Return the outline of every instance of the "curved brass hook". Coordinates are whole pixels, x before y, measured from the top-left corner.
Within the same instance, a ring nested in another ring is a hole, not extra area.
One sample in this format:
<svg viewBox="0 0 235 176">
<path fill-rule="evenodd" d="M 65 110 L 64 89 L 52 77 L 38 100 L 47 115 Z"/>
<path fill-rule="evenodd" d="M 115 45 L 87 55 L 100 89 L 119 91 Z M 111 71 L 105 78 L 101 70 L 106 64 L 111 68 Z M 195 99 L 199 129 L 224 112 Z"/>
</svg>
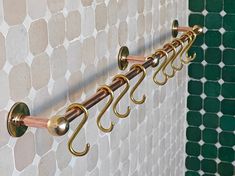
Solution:
<svg viewBox="0 0 235 176">
<path fill-rule="evenodd" d="M 111 124 L 109 128 L 104 128 L 101 123 L 101 119 L 104 114 L 111 104 L 114 98 L 114 94 L 110 87 L 109 87 L 105 85 L 103 86 L 98 89 L 98 91 L 103 89 L 107 91 L 109 93 L 110 97 L 104 108 L 102 109 L 97 118 L 97 125 L 100 130 L 106 133 L 111 132 L 113 130 L 114 124 L 112 121 Z"/>
<path fill-rule="evenodd" d="M 155 78 L 160 71 L 163 67 L 167 61 L 168 57 L 168 53 L 164 50 L 162 49 L 160 49 L 156 51 L 155 54 L 156 55 L 159 53 L 163 54 L 165 57 L 163 63 L 159 66 L 157 70 L 154 74 L 153 79 L 154 82 L 159 85 L 163 85 L 167 82 L 168 78 L 165 74 L 164 76 L 164 80 L 161 82 L 156 79 Z"/>
<path fill-rule="evenodd" d="M 173 52 L 173 54 L 171 56 L 164 65 L 162 69 L 163 74 L 169 78 L 175 77 L 174 76 L 176 71 L 172 68 L 173 70 L 172 74 L 170 75 L 166 73 L 166 68 L 171 61 L 174 60 L 177 55 L 176 56 L 176 52 L 177 52 L 175 47 L 172 45 L 174 44 L 168 43 L 167 44 L 163 46 L 163 48 L 167 47 L 167 46 L 171 48 L 172 48 Z"/>
<path fill-rule="evenodd" d="M 146 98 L 146 97 L 147 96 L 143 95 L 141 100 L 136 100 L 133 95 L 135 91 L 144 79 L 146 75 L 146 70 L 143 66 L 139 64 L 134 64 L 136 65 L 131 65 L 133 66 L 129 69 L 133 69 L 136 68 L 140 69 L 142 73 L 143 73 L 141 77 L 135 85 L 130 92 L 130 97 L 132 101 L 136 104 L 143 104 L 145 102 Z"/>
<path fill-rule="evenodd" d="M 180 55 L 181 62 L 184 62 L 182 63 L 187 64 L 191 61 L 195 59 L 196 55 L 196 53 L 193 54 L 193 56 L 189 56 L 188 53 L 188 52 L 190 48 L 194 42 L 196 38 L 196 34 L 192 31 L 189 31 L 193 33 L 193 37 L 191 36 L 187 33 L 184 35 L 187 35 L 189 39 L 188 41 L 188 45 L 184 48 Z M 186 60 L 182 59 L 183 53 L 186 53 Z"/>
<path fill-rule="evenodd" d="M 115 76 L 113 80 L 113 81 L 117 79 L 121 79 L 125 81 L 126 85 L 125 89 L 122 92 L 118 97 L 114 103 L 113 106 L 113 110 L 115 114 L 118 118 L 126 118 L 130 113 L 130 106 L 127 107 L 127 109 L 126 113 L 122 114 L 119 113 L 116 108 L 118 103 L 125 94 L 126 94 L 129 89 L 130 86 L 129 81 L 129 80 L 125 75 L 119 74 Z"/>
<path fill-rule="evenodd" d="M 72 109 L 79 109 L 84 112 L 84 116 L 80 124 L 79 124 L 70 138 L 68 142 L 68 148 L 71 153 L 76 156 L 83 156 L 87 154 L 90 148 L 90 147 L 89 143 L 87 143 L 85 148 L 84 151 L 81 152 L 75 151 L 72 145 L 73 142 L 76 136 L 77 136 L 81 129 L 84 125 L 86 122 L 88 118 L 88 112 L 86 108 L 82 105 L 77 103 L 73 103 L 75 104 L 72 104 L 68 107 L 66 111 L 68 112 L 69 111 Z"/>
<path fill-rule="evenodd" d="M 181 47 L 176 54 L 175 58 L 171 61 L 171 66 L 173 69 L 178 71 L 182 69 L 183 67 L 182 61 L 181 63 L 180 61 L 180 65 L 181 66 L 177 67 L 174 65 L 174 61 L 175 61 L 179 54 L 181 54 L 182 51 L 184 47 L 184 44 L 183 43 L 180 39 L 176 38 L 172 41 L 174 42 L 178 42 L 179 43 Z"/>
</svg>

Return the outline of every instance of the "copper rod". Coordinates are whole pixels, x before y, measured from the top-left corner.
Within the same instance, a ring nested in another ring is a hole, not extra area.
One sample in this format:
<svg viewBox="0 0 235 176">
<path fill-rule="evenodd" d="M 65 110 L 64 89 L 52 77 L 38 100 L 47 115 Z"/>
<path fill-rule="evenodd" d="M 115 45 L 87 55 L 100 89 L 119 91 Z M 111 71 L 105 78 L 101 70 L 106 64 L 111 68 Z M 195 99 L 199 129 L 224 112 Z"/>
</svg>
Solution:
<svg viewBox="0 0 235 176">
<path fill-rule="evenodd" d="M 128 56 L 126 57 L 128 58 L 126 58 L 128 62 L 133 63 L 144 63 L 146 61 L 146 57 L 142 56 L 138 56 L 130 55 Z"/>
<path fill-rule="evenodd" d="M 47 128 L 47 123 L 49 119 L 41 119 L 35 116 L 24 116 L 22 119 L 22 123 L 27 126 L 42 128 Z M 103 99 L 108 96 L 108 94 L 105 90 L 101 89 L 93 95 L 93 96 L 86 100 L 82 103 L 86 109 L 89 109 L 95 105 Z M 64 115 L 66 119 L 70 122 L 74 120 L 76 118 L 83 113 L 82 111 L 78 110 L 70 110 Z M 110 84 L 109 87 L 114 91 L 126 83 L 123 80 L 117 79 Z M 128 74 L 124 75 L 130 80 L 136 76 L 140 73 L 140 70 L 136 69 L 133 69 L 126 73 Z M 149 59 L 141 65 L 146 69 L 151 66 L 152 66 L 154 60 L 153 59 Z M 183 34 L 180 38 L 181 41 L 184 42 L 188 41 L 188 39 L 189 39 L 187 35 Z M 198 34 L 202 32 L 201 28 L 197 28 L 193 29 L 196 34 Z M 165 47 L 164 50 L 169 53 L 173 50 L 172 49 L 171 47 Z M 172 43 L 175 47 L 179 47 L 181 45 L 180 44 L 176 42 L 172 42 Z M 160 59 L 164 56 L 160 54 L 159 54 L 155 57 L 157 57 Z"/>
<path fill-rule="evenodd" d="M 178 27 L 177 28 L 178 32 L 185 32 L 190 30 L 194 30 L 193 29 L 192 27 L 184 27 L 180 26 Z"/>
</svg>

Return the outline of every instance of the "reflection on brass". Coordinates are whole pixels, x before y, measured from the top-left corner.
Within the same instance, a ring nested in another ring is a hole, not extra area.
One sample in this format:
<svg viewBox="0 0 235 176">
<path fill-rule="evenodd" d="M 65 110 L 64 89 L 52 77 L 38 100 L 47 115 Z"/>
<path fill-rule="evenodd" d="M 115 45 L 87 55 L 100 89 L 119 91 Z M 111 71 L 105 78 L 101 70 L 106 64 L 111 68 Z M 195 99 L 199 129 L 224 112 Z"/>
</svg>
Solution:
<svg viewBox="0 0 235 176">
<path fill-rule="evenodd" d="M 169 78 L 165 75 L 162 76 L 164 76 L 164 80 L 162 81 L 157 80 L 156 77 L 157 75 L 161 70 L 166 63 L 168 59 L 168 54 L 165 50 L 161 49 L 160 49 L 156 51 L 155 54 L 156 55 L 159 53 L 164 56 L 164 60 L 162 64 L 158 67 L 157 71 L 155 72 L 153 76 L 153 80 L 156 84 L 161 85 L 167 84 L 166 83 L 168 79 Z"/>
<path fill-rule="evenodd" d="M 49 120 L 47 124 L 47 128 L 50 133 L 51 134 L 55 136 L 61 136 L 65 134 L 66 134 L 69 129 L 69 122 L 62 116 L 55 116 L 53 117 Z"/>
<path fill-rule="evenodd" d="M 122 46 L 119 51 L 118 58 L 118 66 L 120 70 L 125 70 L 127 68 L 128 64 L 127 58 L 129 55 L 129 51 L 128 47 L 124 46 Z"/>
<path fill-rule="evenodd" d="M 82 105 L 77 103 L 73 103 L 75 104 L 71 104 L 67 109 L 67 112 L 71 110 L 72 109 L 78 109 L 84 112 L 84 116 L 82 120 L 75 130 L 71 137 L 70 138 L 68 142 L 68 148 L 71 153 L 76 156 L 83 156 L 87 154 L 90 148 L 90 144 L 86 144 L 85 148 L 82 152 L 78 151 L 77 151 L 74 149 L 72 144 L 74 140 L 80 131 L 81 129 L 85 124 L 88 118 L 88 112 L 86 108 Z"/>
<path fill-rule="evenodd" d="M 174 65 L 174 62 L 179 55 L 180 54 L 182 53 L 184 46 L 183 42 L 179 39 L 178 40 L 177 38 L 172 41 L 175 42 L 176 42 L 180 44 L 180 48 L 176 54 L 175 58 L 171 61 L 171 67 L 175 70 L 180 71 L 183 67 L 183 65 L 180 59 L 180 66 L 178 67 Z"/>
<path fill-rule="evenodd" d="M 7 129 L 10 135 L 14 137 L 21 137 L 26 132 L 28 127 L 21 124 L 22 117 L 25 116 L 29 116 L 30 114 L 29 108 L 28 107 L 25 103 L 21 102 L 17 102 L 19 103 L 15 103 L 10 110 L 7 117 Z"/>
<path fill-rule="evenodd" d="M 193 35 L 194 33 L 193 37 L 189 34 L 185 33 L 187 34 L 183 34 L 186 35 L 188 38 L 188 44 L 183 50 L 180 55 L 181 62 L 184 62 L 182 63 L 187 64 L 191 61 L 195 59 L 196 55 L 196 53 L 193 54 L 193 56 L 189 56 L 188 53 L 189 50 L 196 38 L 194 35 L 196 34 L 194 32 Z M 186 59 L 181 58 L 183 57 L 183 53 L 186 53 Z"/>
<path fill-rule="evenodd" d="M 167 44 L 163 46 L 163 48 L 168 47 L 172 48 L 173 54 L 172 53 L 171 57 L 169 57 L 167 61 L 163 67 L 162 69 L 162 73 L 169 78 L 175 77 L 174 76 L 176 71 L 173 69 L 172 70 L 172 74 L 170 74 L 170 75 L 166 73 L 166 69 L 169 63 L 173 60 L 174 60 L 177 55 L 176 54 L 176 49 L 171 43 L 167 43 Z"/>
<path fill-rule="evenodd" d="M 113 81 L 117 79 L 123 79 L 121 80 L 125 81 L 126 85 L 125 89 L 123 90 L 116 100 L 113 105 L 113 110 L 115 114 L 118 118 L 126 118 L 130 113 L 130 106 L 127 107 L 127 111 L 123 114 L 121 114 L 117 111 L 116 107 L 117 109 L 117 105 L 119 102 L 127 92 L 128 91 L 130 86 L 128 78 L 125 75 L 119 74 L 114 77 Z"/>
<path fill-rule="evenodd" d="M 142 75 L 138 81 L 135 85 L 130 92 L 130 97 L 132 101 L 136 104 L 143 104 L 145 102 L 146 98 L 146 97 L 147 96 L 143 95 L 141 100 L 136 100 L 133 95 L 135 91 L 142 82 L 146 76 L 146 70 L 143 66 L 139 64 L 137 64 L 133 65 L 130 69 L 130 70 L 133 69 L 140 69 L 142 73 Z"/>
<path fill-rule="evenodd" d="M 98 91 L 103 89 L 108 92 L 110 97 L 104 108 L 101 110 L 97 118 L 97 125 L 101 131 L 102 131 L 106 133 L 111 132 L 113 130 L 114 124 L 112 121 L 111 124 L 109 128 L 104 128 L 101 123 L 101 119 L 104 114 L 110 106 L 114 98 L 114 94 L 113 92 L 108 86 L 104 85 L 105 86 L 101 86 L 98 90 Z"/>
</svg>

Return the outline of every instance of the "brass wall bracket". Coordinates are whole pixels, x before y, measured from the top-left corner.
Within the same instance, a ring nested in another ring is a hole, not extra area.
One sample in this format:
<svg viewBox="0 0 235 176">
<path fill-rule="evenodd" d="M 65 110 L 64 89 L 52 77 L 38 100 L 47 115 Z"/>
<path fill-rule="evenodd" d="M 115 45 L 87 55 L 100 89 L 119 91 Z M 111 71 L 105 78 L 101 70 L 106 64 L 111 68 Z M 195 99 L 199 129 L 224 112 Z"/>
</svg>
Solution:
<svg viewBox="0 0 235 176">
<path fill-rule="evenodd" d="M 10 135 L 14 137 L 21 137 L 26 132 L 28 127 L 23 125 L 22 124 L 22 119 L 20 119 L 24 116 L 28 116 L 30 115 L 30 111 L 28 107 L 25 103 L 19 102 L 17 103 L 15 103 L 10 110 L 7 117 L 7 129 Z"/>
<path fill-rule="evenodd" d="M 128 65 L 128 61 L 127 58 L 129 55 L 129 51 L 128 47 L 124 46 L 122 46 L 119 51 L 118 56 L 118 66 L 120 70 L 124 70 L 126 69 Z"/>
<path fill-rule="evenodd" d="M 174 20 L 172 23 L 172 37 L 175 38 L 177 37 L 178 33 L 178 29 L 179 25 L 178 20 Z"/>
</svg>

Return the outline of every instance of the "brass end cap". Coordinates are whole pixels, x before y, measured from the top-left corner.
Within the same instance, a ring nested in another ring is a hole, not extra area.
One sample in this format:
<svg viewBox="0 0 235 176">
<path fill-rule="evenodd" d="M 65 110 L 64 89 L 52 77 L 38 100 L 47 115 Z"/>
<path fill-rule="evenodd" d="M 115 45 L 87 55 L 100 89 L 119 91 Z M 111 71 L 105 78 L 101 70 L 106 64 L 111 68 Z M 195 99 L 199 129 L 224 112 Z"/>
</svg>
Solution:
<svg viewBox="0 0 235 176">
<path fill-rule="evenodd" d="M 197 34 L 199 34 L 203 33 L 203 28 L 201 26 L 196 25 L 194 26 L 193 27 L 193 31 Z"/>
<path fill-rule="evenodd" d="M 124 46 L 122 46 L 119 51 L 118 56 L 118 66 L 120 70 L 125 70 L 127 68 L 128 64 L 127 58 L 129 55 L 129 51 L 128 47 Z"/>
<path fill-rule="evenodd" d="M 47 128 L 50 134 L 52 134 L 54 136 L 61 136 L 65 134 L 66 134 L 69 129 L 69 124 L 68 120 L 67 120 L 62 116 L 54 116 L 48 121 L 47 125 Z"/>
</svg>

